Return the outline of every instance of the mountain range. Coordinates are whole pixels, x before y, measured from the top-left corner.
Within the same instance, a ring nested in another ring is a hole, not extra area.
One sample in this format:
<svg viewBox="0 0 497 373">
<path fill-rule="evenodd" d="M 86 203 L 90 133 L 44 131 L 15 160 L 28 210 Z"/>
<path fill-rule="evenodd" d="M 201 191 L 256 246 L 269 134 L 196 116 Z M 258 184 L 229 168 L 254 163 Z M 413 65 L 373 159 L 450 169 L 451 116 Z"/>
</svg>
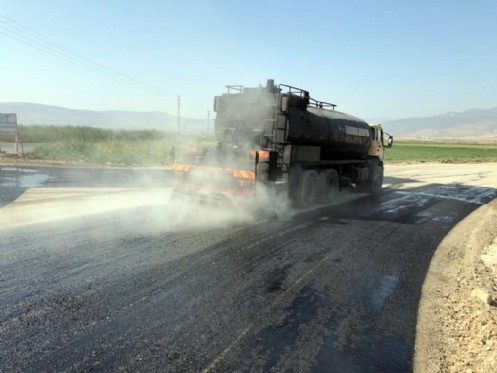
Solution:
<svg viewBox="0 0 497 373">
<path fill-rule="evenodd" d="M 98 111 L 71 109 L 62 107 L 31 103 L 14 102 L 12 103 L 0 103 L 0 113 L 17 113 L 17 124 L 28 125 L 57 125 L 86 126 L 110 129 L 149 130 L 154 129 L 168 131 L 177 131 L 178 127 L 178 117 L 163 112 L 109 111 Z M 193 132 L 198 133 L 205 132 L 207 128 L 207 120 L 181 117 L 180 124 L 182 132 Z"/>
<path fill-rule="evenodd" d="M 30 103 L 0 103 L 0 113 L 17 113 L 18 123 L 25 125 L 63 125 L 99 127 L 111 129 L 153 129 L 171 131 L 176 131 L 178 127 L 176 116 L 161 112 L 106 111 L 97 111 L 70 109 L 62 107 Z M 428 117 L 410 118 L 386 121 L 382 123 L 385 130 L 395 136 L 430 138 L 444 137 L 457 138 L 471 137 L 488 138 L 497 138 L 497 107 L 489 109 L 472 109 L 461 112 L 452 112 Z M 197 119 L 180 117 L 181 132 L 205 133 L 208 125 L 212 132 L 213 120 L 208 124 L 206 119 Z"/>
<path fill-rule="evenodd" d="M 419 118 L 412 118 L 389 121 L 382 123 L 387 132 L 401 136 L 435 138 L 439 137 L 450 138 L 479 137 L 477 138 L 497 138 L 497 107 L 489 109 L 472 109 L 461 112 L 451 112 L 444 114 L 429 117 Z"/>
</svg>

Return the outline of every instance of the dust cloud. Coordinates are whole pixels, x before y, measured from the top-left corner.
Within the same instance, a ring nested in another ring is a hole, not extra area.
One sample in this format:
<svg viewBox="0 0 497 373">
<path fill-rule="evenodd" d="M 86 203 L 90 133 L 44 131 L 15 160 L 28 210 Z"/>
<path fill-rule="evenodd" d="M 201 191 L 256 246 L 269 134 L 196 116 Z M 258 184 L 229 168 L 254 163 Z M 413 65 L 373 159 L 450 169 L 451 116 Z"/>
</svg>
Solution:
<svg viewBox="0 0 497 373">
<path fill-rule="evenodd" d="M 171 198 L 163 204 L 163 209 L 154 220 L 163 223 L 163 229 L 174 230 L 192 229 L 201 230 L 222 227 L 256 224 L 271 219 L 286 219 L 294 214 L 289 201 L 284 195 L 278 195 L 260 183 L 257 187 L 255 196 L 238 196 L 226 194 L 218 195 L 207 194 L 203 197 L 196 194 L 192 196 L 176 194 L 171 191 Z"/>
<path fill-rule="evenodd" d="M 239 196 L 223 196 L 222 198 L 204 199 L 197 195 L 191 196 L 174 193 L 174 188 L 30 188 L 12 202 L 0 210 L 0 229 L 9 229 L 37 224 L 51 223 L 64 224 L 82 219 L 108 218 L 108 224 L 112 226 L 114 214 L 118 218 L 119 224 L 125 224 L 126 228 L 133 231 L 141 229 L 167 231 L 192 229 L 201 230 L 222 227 L 257 223 L 265 219 L 284 218 L 292 214 L 289 202 L 283 196 L 275 196 L 261 184 L 255 197 Z"/>
</svg>

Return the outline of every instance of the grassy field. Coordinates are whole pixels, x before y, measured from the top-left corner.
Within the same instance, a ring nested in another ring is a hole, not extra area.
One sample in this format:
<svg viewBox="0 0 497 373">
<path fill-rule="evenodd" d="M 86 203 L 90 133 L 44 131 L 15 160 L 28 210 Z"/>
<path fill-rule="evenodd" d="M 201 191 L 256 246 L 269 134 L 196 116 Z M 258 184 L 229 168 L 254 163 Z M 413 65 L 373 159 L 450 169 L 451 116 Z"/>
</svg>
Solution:
<svg viewBox="0 0 497 373">
<path fill-rule="evenodd" d="M 175 145 L 176 159 L 181 160 L 190 144 L 196 146 L 200 151 L 205 148 L 213 149 L 216 143 L 214 138 L 194 135 L 179 135 L 175 133 L 151 130 L 135 131 L 111 130 L 89 127 L 55 126 L 19 126 L 20 136 L 25 143 L 39 143 L 26 157 L 32 159 L 51 160 L 100 164 L 134 165 L 151 166 L 171 164 L 171 149 Z M 484 144 L 457 143 L 453 140 L 445 142 L 396 141 L 393 147 L 385 150 L 385 163 L 410 163 L 429 162 L 452 163 L 485 162 L 497 162 L 497 142 Z M 11 142 L 15 139 L 3 136 L 0 141 Z"/>
<path fill-rule="evenodd" d="M 491 144 L 451 143 L 411 141 L 405 142 L 397 141 L 392 148 L 385 150 L 385 163 L 404 163 L 408 162 L 412 163 L 425 162 L 454 163 L 487 162 L 497 162 L 497 143 Z"/>
<path fill-rule="evenodd" d="M 186 152 L 187 147 L 191 144 L 200 149 L 207 147 L 211 148 L 215 146 L 212 139 L 189 135 L 185 135 L 180 139 L 175 136 L 152 140 L 137 140 L 133 141 L 125 140 L 111 140 L 103 142 L 98 142 L 70 141 L 38 145 L 32 152 L 27 154 L 26 157 L 32 159 L 44 159 L 70 161 L 98 164 L 109 164 L 124 165 L 147 166 L 168 165 L 172 163 L 172 159 L 171 151 L 174 145 L 175 151 L 176 159 L 181 159 Z"/>
<path fill-rule="evenodd" d="M 186 153 L 186 149 L 192 145 L 199 149 L 215 147 L 215 138 L 189 134 L 180 134 L 153 130 L 128 131 L 122 130 L 110 130 L 90 127 L 54 126 L 19 126 L 20 137 L 24 143 L 34 143 L 38 144 L 33 150 L 25 155 L 27 159 L 50 160 L 98 164 L 153 166 L 171 164 L 172 158 L 170 154 L 174 145 L 176 158 L 180 159 Z M 0 142 L 13 142 L 14 138 L 0 135 Z"/>
</svg>

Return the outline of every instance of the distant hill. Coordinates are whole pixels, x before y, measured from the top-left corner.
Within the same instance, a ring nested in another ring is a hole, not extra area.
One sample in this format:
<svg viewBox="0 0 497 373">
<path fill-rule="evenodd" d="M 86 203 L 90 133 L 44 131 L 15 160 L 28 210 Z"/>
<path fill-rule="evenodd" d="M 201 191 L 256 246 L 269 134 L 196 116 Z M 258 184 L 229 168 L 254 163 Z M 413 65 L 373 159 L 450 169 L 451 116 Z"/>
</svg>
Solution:
<svg viewBox="0 0 497 373">
<path fill-rule="evenodd" d="M 152 129 L 172 131 L 177 131 L 177 117 L 163 112 L 107 111 L 97 111 L 70 109 L 62 107 L 30 103 L 13 102 L 15 103 L 0 103 L 0 112 L 5 113 L 17 113 L 18 124 L 29 125 L 60 125 L 83 126 L 98 127 L 110 129 Z M 181 128 L 182 132 L 194 132 L 198 133 L 205 132 L 207 124 L 206 120 L 187 118 L 181 117 Z"/>
<path fill-rule="evenodd" d="M 456 138 L 467 137 L 486 137 L 488 138 L 497 137 L 497 107 L 490 109 L 472 109 L 461 112 L 452 112 L 435 116 L 422 118 L 412 118 L 387 121 L 382 124 L 386 131 L 398 136 L 431 137 L 452 137 Z"/>
<path fill-rule="evenodd" d="M 31 103 L 0 103 L 0 112 L 7 113 L 17 113 L 18 124 L 31 125 L 37 124 L 46 125 L 59 125 L 88 126 L 112 129 L 153 129 L 173 131 L 177 131 L 177 117 L 163 112 L 102 111 L 81 110 Z M 395 136 L 432 137 L 452 137 L 456 138 L 469 137 L 476 137 L 497 138 L 497 107 L 490 109 L 472 109 L 461 112 L 453 112 L 430 117 L 401 119 L 386 121 L 382 123 L 387 132 Z M 206 120 L 181 117 L 181 128 L 182 132 L 205 133 L 207 124 Z M 211 120 L 210 127 L 212 132 L 214 122 Z"/>
</svg>

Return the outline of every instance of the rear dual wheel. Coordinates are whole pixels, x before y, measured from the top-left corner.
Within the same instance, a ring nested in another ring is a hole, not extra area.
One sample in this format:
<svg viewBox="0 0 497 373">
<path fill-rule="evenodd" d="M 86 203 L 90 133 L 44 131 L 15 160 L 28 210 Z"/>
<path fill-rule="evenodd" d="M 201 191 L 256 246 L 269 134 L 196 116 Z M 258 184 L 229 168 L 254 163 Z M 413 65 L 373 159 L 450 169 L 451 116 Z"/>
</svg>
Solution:
<svg viewBox="0 0 497 373">
<path fill-rule="evenodd" d="M 303 208 L 308 208 L 317 203 L 326 204 L 332 203 L 336 197 L 339 189 L 339 177 L 337 171 L 330 169 L 321 171 L 319 174 L 314 170 L 306 170 L 301 173 L 298 184 L 295 196 L 295 202 L 298 207 Z"/>
<path fill-rule="evenodd" d="M 316 203 L 318 198 L 319 190 L 319 177 L 316 171 L 312 170 L 306 170 L 301 173 L 297 187 L 295 198 L 295 202 L 298 207 L 302 208 L 306 208 L 310 207 Z"/>
<path fill-rule="evenodd" d="M 320 172 L 319 177 L 319 188 L 320 186 L 319 202 L 323 204 L 329 204 L 333 202 L 337 196 L 339 189 L 339 178 L 338 174 L 335 170 L 331 169 L 327 169 Z"/>
</svg>

